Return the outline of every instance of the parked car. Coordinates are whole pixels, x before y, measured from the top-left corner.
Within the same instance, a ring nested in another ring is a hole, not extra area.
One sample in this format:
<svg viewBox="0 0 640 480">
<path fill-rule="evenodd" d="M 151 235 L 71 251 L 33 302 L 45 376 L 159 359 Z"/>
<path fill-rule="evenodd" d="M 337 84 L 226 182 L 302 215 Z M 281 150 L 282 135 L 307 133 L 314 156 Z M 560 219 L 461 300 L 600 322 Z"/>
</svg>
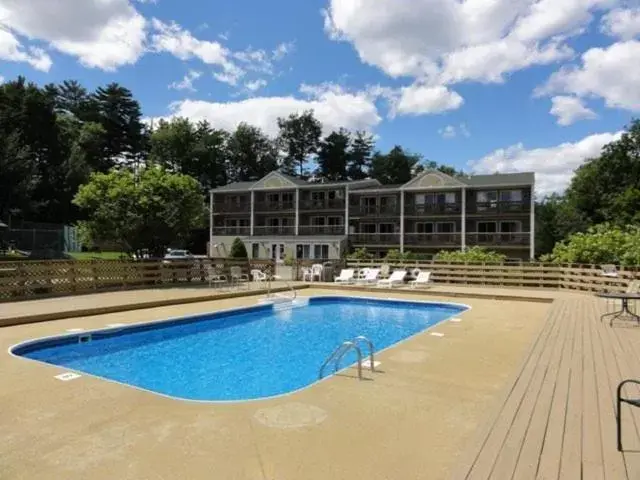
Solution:
<svg viewBox="0 0 640 480">
<path fill-rule="evenodd" d="M 178 261 L 193 260 L 194 256 L 190 252 L 186 250 L 169 250 L 167 254 L 164 256 L 163 261 L 165 263 L 170 263 L 174 261 Z"/>
</svg>

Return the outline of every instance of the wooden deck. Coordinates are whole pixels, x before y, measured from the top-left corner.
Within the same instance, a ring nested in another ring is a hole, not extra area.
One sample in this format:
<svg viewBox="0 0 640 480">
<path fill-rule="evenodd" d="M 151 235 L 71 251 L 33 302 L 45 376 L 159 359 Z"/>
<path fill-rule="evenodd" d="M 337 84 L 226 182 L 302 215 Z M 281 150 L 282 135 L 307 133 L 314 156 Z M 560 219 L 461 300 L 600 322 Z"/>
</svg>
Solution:
<svg viewBox="0 0 640 480">
<path fill-rule="evenodd" d="M 587 295 L 579 297 L 559 298 L 552 305 L 546 322 L 519 370 L 487 423 L 462 459 L 456 479 L 474 480 L 483 479 L 499 480 L 504 479 L 640 479 L 640 409 L 622 406 L 624 453 L 617 452 L 615 428 L 615 389 L 621 380 L 629 378 L 640 379 L 640 328 L 628 321 L 618 321 L 610 328 L 608 321 L 600 322 L 600 315 L 607 310 L 605 301 Z M 626 395 L 640 397 L 640 390 L 627 386 Z"/>
</svg>

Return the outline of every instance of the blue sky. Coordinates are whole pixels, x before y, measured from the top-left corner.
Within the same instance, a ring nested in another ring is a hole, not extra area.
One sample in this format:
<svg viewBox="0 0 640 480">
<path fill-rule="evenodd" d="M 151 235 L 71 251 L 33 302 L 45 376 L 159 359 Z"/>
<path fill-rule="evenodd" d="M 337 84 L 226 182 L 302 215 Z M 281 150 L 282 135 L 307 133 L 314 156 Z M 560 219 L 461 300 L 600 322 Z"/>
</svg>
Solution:
<svg viewBox="0 0 640 480">
<path fill-rule="evenodd" d="M 0 0 L 0 75 L 8 80 L 20 74 L 41 84 L 76 78 L 89 88 L 116 81 L 131 89 L 150 119 L 178 115 L 207 120 L 220 127 L 233 128 L 240 120 L 255 124 L 273 135 L 276 117 L 313 107 L 328 131 L 333 128 L 367 129 L 377 135 L 379 149 L 386 150 L 397 144 L 438 162 L 477 172 L 536 170 L 539 193 L 563 190 L 576 167 L 619 134 L 640 107 L 640 93 L 636 85 L 640 77 L 640 9 L 635 1 L 613 0 L 280 0 L 276 2 L 205 0 L 60 0 Z"/>
</svg>

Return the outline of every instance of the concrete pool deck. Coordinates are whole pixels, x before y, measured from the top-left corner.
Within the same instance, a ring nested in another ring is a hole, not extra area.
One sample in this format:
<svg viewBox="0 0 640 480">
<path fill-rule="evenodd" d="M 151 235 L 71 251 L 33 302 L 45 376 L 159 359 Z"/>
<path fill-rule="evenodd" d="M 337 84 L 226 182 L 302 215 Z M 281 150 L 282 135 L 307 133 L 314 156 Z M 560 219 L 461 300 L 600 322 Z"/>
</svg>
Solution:
<svg viewBox="0 0 640 480">
<path fill-rule="evenodd" d="M 618 354 L 626 363 L 618 374 L 640 373 L 624 355 L 639 356 L 634 350 L 640 343 L 640 329 L 600 330 L 608 327 L 591 321 L 603 305 L 590 296 L 557 292 L 536 292 L 554 304 L 522 301 L 523 290 L 475 289 L 515 299 L 469 298 L 481 292 L 443 285 L 422 293 L 397 290 L 360 292 L 316 287 L 301 291 L 299 295 L 357 295 L 449 301 L 471 305 L 472 309 L 460 315 L 461 322 L 447 321 L 378 354 L 380 373 L 364 373 L 371 381 L 358 381 L 351 370 L 288 396 L 267 400 L 227 404 L 183 402 L 84 375 L 67 383 L 54 378 L 62 369 L 3 354 L 0 372 L 0 479 L 224 479 L 299 480 L 363 478 L 393 480 L 473 478 L 513 478 L 536 478 L 537 468 L 524 468 L 545 461 L 544 478 L 559 478 L 553 458 L 542 447 L 545 435 L 561 434 L 557 457 L 568 475 L 585 464 L 592 469 L 591 478 L 633 478 L 633 459 L 616 458 L 605 444 L 610 428 L 610 408 L 591 411 L 596 383 L 581 382 L 579 391 L 585 394 L 576 420 L 570 408 L 550 414 L 555 407 L 555 386 L 567 381 L 592 367 L 601 373 L 611 370 L 591 354 L 583 368 L 577 356 L 578 348 L 566 339 L 575 337 L 579 318 L 589 317 L 589 336 L 581 330 L 580 343 L 606 346 L 619 335 L 626 339 Z M 255 304 L 260 295 L 72 318 L 0 328 L 0 347 L 5 351 L 12 345 L 28 339 L 63 333 L 70 329 L 93 329 L 116 323 L 134 323 Z M 564 430 L 525 428 L 533 417 L 556 420 L 568 418 L 567 441 L 582 445 L 584 435 L 599 435 L 578 453 L 562 448 Z M 617 380 L 612 374 L 596 378 L 602 392 Z M 556 359 L 559 364 L 553 384 L 544 374 Z M 631 423 L 628 441 L 632 447 L 638 436 Z M 580 399 L 575 386 L 564 394 Z M 597 401 L 611 400 L 610 392 L 595 397 Z M 566 345 L 572 345 L 565 363 L 562 353 Z M 605 456 L 591 457 L 599 445 Z M 87 296 L 66 298 L 72 303 Z M 621 465 L 625 475 L 615 475 Z"/>
</svg>

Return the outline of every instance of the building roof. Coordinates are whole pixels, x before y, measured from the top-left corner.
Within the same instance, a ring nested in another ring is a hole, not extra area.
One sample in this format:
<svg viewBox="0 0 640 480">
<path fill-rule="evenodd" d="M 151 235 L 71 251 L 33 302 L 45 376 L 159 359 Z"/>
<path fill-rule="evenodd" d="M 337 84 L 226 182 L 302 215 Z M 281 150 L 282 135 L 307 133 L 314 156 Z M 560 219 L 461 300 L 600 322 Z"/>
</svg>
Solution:
<svg viewBox="0 0 640 480">
<path fill-rule="evenodd" d="M 289 188 L 295 186 L 311 188 L 318 187 L 332 187 L 348 185 L 351 190 L 363 191 L 389 191 L 405 189 L 410 190 L 420 190 L 432 188 L 459 188 L 465 186 L 480 188 L 485 187 L 502 187 L 526 185 L 534 185 L 535 174 L 531 172 L 479 175 L 469 175 L 452 177 L 436 170 L 426 170 L 405 184 L 382 185 L 377 179 L 366 179 L 354 181 L 318 182 L 309 182 L 300 178 L 276 172 L 272 172 L 259 180 L 253 181 L 232 183 L 213 189 L 214 192 L 246 192 L 253 189 L 264 189 L 264 180 L 268 177 L 280 177 L 283 183 L 290 182 Z"/>
</svg>

